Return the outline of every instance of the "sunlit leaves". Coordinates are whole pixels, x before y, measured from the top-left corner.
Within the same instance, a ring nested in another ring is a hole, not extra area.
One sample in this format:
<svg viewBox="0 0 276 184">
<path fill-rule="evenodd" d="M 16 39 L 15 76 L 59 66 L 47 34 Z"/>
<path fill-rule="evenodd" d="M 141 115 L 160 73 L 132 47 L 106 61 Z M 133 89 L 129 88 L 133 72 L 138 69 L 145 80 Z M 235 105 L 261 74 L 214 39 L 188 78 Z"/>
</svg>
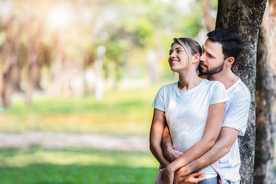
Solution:
<svg viewBox="0 0 276 184">
<path fill-rule="evenodd" d="M 20 1 L 13 1 L 10 17 L 14 17 L 14 30 L 18 29 L 21 26 L 17 23 L 24 18 L 24 32 L 20 38 L 24 49 L 30 44 L 30 38 L 34 40 L 37 29 L 41 28 L 42 33 L 41 38 L 42 50 L 47 47 L 51 56 L 55 55 L 60 48 L 64 55 L 65 63 L 70 63 L 83 57 L 96 59 L 95 51 L 99 45 L 104 45 L 107 50 L 103 59 L 106 76 L 118 76 L 118 72 L 111 72 L 116 70 L 120 72 L 125 63 L 129 64 L 137 59 L 132 58 L 138 50 L 145 55 L 138 58 L 146 58 L 146 50 L 160 47 L 163 53 L 160 57 L 162 61 L 167 58 L 166 51 L 170 45 L 173 37 L 191 37 L 196 38 L 198 33 L 202 26 L 201 20 L 203 15 L 197 1 L 191 0 L 184 3 L 180 0 L 106 0 L 78 1 L 74 0 L 66 1 L 42 0 L 41 1 L 29 0 L 24 0 Z M 0 43 L 3 42 L 4 34 L 0 36 Z M 47 57 L 52 60 L 46 63 L 51 63 L 55 57 Z M 145 61 L 140 63 L 145 68 Z M 91 65 L 95 62 L 84 62 Z"/>
</svg>

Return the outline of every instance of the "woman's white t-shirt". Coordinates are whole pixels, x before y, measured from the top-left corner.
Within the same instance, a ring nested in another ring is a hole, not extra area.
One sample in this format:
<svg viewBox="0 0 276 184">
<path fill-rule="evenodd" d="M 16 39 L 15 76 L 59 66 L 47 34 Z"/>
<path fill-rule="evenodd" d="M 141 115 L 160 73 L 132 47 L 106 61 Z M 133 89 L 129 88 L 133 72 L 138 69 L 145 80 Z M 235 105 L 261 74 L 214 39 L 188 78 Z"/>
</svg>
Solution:
<svg viewBox="0 0 276 184">
<path fill-rule="evenodd" d="M 154 108 L 165 112 L 165 116 L 172 138 L 174 148 L 182 152 L 186 151 L 190 148 L 202 138 L 207 119 L 209 106 L 213 104 L 224 102 L 228 100 L 227 94 L 225 88 L 223 84 L 217 81 L 211 81 L 203 79 L 201 83 L 195 87 L 190 90 L 180 91 L 178 87 L 178 82 L 162 86 L 158 92 L 154 101 L 152 105 Z M 210 166 L 202 170 L 206 172 L 206 178 L 216 177 L 216 172 Z"/>
</svg>

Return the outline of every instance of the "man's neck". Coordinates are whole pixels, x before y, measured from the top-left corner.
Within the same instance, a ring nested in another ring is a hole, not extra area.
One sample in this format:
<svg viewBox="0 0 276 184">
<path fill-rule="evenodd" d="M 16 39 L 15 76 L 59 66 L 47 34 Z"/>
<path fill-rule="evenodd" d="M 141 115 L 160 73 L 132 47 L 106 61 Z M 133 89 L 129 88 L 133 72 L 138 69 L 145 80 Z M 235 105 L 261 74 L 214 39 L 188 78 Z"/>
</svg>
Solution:
<svg viewBox="0 0 276 184">
<path fill-rule="evenodd" d="M 231 70 L 227 71 L 223 71 L 219 73 L 207 76 L 208 79 L 212 81 L 218 81 L 224 84 L 226 90 L 236 83 L 238 79 L 238 78 Z"/>
</svg>

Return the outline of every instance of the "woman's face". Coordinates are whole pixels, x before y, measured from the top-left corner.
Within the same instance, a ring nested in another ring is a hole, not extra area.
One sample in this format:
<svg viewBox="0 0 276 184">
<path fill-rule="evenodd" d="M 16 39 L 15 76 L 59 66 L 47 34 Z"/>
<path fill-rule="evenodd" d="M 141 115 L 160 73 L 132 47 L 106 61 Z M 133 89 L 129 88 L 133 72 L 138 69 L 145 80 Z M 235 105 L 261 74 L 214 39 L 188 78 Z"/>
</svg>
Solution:
<svg viewBox="0 0 276 184">
<path fill-rule="evenodd" d="M 171 48 L 170 52 L 168 53 L 170 54 L 168 60 L 170 66 L 172 71 L 176 72 L 187 68 L 189 66 L 188 63 L 188 58 L 186 53 L 183 47 L 178 43 L 174 43 Z"/>
</svg>

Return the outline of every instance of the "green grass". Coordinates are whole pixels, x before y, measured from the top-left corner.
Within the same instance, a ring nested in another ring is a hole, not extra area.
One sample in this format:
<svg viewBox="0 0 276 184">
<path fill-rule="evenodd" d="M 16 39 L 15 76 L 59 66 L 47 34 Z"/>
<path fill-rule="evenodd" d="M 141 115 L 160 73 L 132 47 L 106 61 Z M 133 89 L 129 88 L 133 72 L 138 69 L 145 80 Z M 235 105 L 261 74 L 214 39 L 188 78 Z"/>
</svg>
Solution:
<svg viewBox="0 0 276 184">
<path fill-rule="evenodd" d="M 46 150 L 39 147 L 33 147 L 26 149 L 9 149 L 1 150 L 0 155 L 0 178 L 1 184 L 24 184 L 41 183 L 45 184 L 78 183 L 78 184 L 83 183 L 104 184 L 137 183 L 149 184 L 154 182 L 158 170 L 158 166 L 157 162 L 149 152 L 131 151 L 116 151 L 112 150 L 108 151 L 92 149 L 78 148 L 69 148 L 61 150 Z"/>
<path fill-rule="evenodd" d="M 39 99 L 35 100 L 31 106 L 26 106 L 25 102 L 22 100 L 13 104 L 12 108 L 3 110 L 5 114 L 21 116 L 32 113 L 41 115 L 64 114 L 97 114 L 106 115 L 111 113 L 113 115 L 129 113 L 131 111 L 140 107 L 144 107 L 149 102 L 153 101 L 154 98 L 157 91 L 160 86 L 154 86 L 152 87 L 137 89 L 110 91 L 106 93 L 103 100 L 99 102 L 95 100 L 94 96 L 89 96 L 77 99 L 61 98 L 57 98 Z"/>
<path fill-rule="evenodd" d="M 137 183 L 150 184 L 154 183 L 158 168 L 158 163 L 150 152 L 105 150 L 82 148 L 50 149 L 46 149 L 36 146 L 30 148 L 14 149 L 1 149 L 0 154 L 0 184 L 86 184 L 135 184 Z M 92 95 L 79 99 L 57 98 L 59 99 L 38 99 L 34 101 L 32 106 L 26 106 L 24 101 L 14 102 L 11 109 L 5 109 L 0 118 L 0 131 L 5 132 L 24 132 L 32 130 L 45 131 L 55 131 L 79 133 L 133 134 L 148 135 L 153 111 L 151 104 L 157 92 L 161 85 L 138 89 L 111 91 L 106 93 L 103 101 L 97 102 Z"/>
<path fill-rule="evenodd" d="M 83 98 L 77 99 L 60 98 L 54 99 L 38 99 L 34 101 L 32 106 L 27 106 L 23 100 L 14 103 L 10 109 L 5 109 L 0 119 L 0 131 L 7 132 L 24 132 L 32 130 L 45 131 L 57 131 L 79 133 L 95 133 L 118 134 L 137 134 L 144 135 L 148 134 L 152 116 L 153 109 L 151 105 L 158 90 L 161 86 L 161 84 L 155 86 L 144 88 L 112 91 L 106 92 L 103 101 L 99 102 L 94 99 L 94 96 L 88 96 Z"/>
</svg>

